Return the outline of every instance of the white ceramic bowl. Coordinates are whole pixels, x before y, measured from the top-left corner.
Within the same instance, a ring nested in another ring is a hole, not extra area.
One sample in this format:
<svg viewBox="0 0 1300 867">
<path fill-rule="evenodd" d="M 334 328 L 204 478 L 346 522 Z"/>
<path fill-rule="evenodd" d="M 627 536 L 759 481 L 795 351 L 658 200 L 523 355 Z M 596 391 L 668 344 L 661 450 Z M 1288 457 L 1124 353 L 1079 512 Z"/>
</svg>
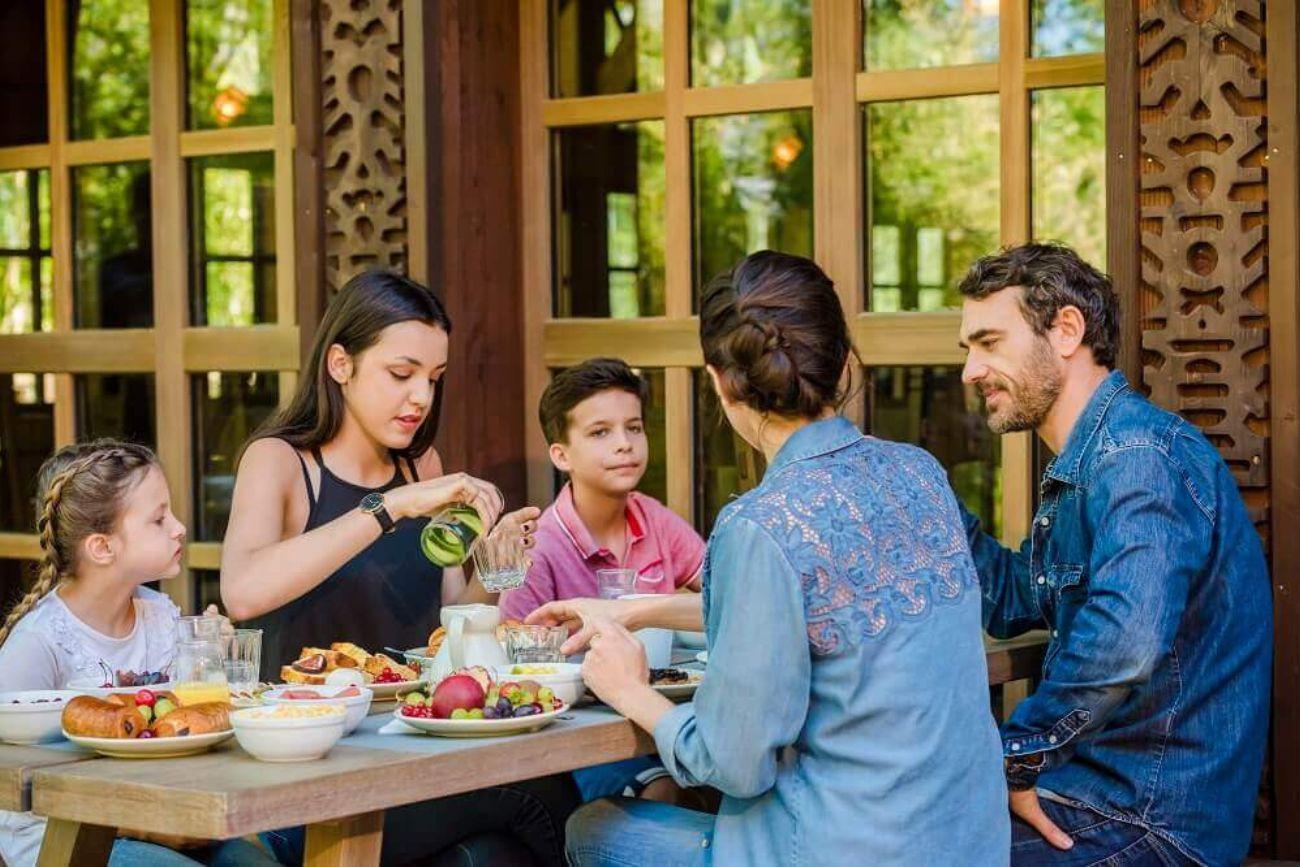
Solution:
<svg viewBox="0 0 1300 867">
<path fill-rule="evenodd" d="M 360 686 L 360 695 L 342 698 L 333 697 L 348 688 L 344 686 L 309 686 L 293 685 L 291 686 L 278 686 L 264 693 L 261 700 L 271 705 L 283 703 L 298 706 L 308 706 L 332 704 L 342 704 L 347 712 L 344 735 L 352 733 L 368 715 L 373 698 L 373 690 Z M 308 690 L 321 694 L 321 699 L 285 698 L 285 692 Z"/>
<path fill-rule="evenodd" d="M 580 663 L 532 663 L 530 664 L 516 664 L 494 667 L 492 673 L 497 682 L 530 680 L 551 689 L 564 705 L 574 706 L 586 695 L 586 686 L 583 680 Z M 518 667 L 537 667 L 554 668 L 556 673 L 544 674 L 512 673 L 512 670 Z"/>
<path fill-rule="evenodd" d="M 230 716 L 236 739 L 244 750 L 259 760 L 270 762 L 286 762 L 307 761 L 321 758 L 343 737 L 348 711 L 340 704 L 336 704 L 338 712 L 320 716 L 281 718 L 268 716 L 277 706 L 237 710 Z"/>
<path fill-rule="evenodd" d="M 111 694 L 134 695 L 140 691 L 146 689 L 156 694 L 165 691 L 171 691 L 174 684 L 172 680 L 153 685 L 128 687 L 103 687 L 92 685 L 82 685 L 70 684 L 68 688 L 78 694 L 83 694 L 105 699 Z"/>
<path fill-rule="evenodd" d="M 27 745 L 59 740 L 62 736 L 62 712 L 67 703 L 80 693 L 74 690 L 28 690 L 0 692 L 0 740 L 8 743 Z"/>
</svg>

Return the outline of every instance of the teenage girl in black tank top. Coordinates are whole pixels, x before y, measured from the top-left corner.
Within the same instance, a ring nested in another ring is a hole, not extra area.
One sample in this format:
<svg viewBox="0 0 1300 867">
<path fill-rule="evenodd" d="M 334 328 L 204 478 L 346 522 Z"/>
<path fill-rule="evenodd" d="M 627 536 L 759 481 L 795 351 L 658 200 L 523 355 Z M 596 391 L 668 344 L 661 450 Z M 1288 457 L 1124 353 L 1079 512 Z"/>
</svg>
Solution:
<svg viewBox="0 0 1300 867">
<path fill-rule="evenodd" d="M 501 496 L 494 486 L 463 474 L 445 475 L 433 444 L 439 414 L 442 376 L 447 366 L 449 320 L 439 299 L 425 287 L 390 272 L 371 271 L 350 280 L 329 304 L 292 402 L 256 434 L 241 456 L 223 552 L 221 591 L 229 616 L 263 628 L 263 676 L 278 680 L 279 666 L 296 659 L 301 648 L 348 640 L 374 653 L 386 646 L 405 648 L 425 644 L 444 603 L 497 601 L 459 568 L 437 569 L 421 554 L 417 536 L 429 517 L 456 501 L 473 505 L 489 528 L 500 518 L 521 524 L 527 538 L 539 511 L 530 507 L 503 517 Z M 384 864 L 418 861 L 453 847 L 482 863 L 563 863 L 563 822 L 574 805 L 566 776 L 388 810 L 382 856 Z M 282 860 L 292 863 L 301 849 L 301 835 L 291 828 L 268 839 Z"/>
</svg>

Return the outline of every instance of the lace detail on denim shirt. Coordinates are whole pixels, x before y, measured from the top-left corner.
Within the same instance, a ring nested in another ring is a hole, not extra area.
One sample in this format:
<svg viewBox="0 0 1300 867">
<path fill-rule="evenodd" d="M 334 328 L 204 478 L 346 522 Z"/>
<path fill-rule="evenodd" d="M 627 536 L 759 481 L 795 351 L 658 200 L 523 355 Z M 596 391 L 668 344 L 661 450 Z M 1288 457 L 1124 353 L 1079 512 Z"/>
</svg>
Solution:
<svg viewBox="0 0 1300 867">
<path fill-rule="evenodd" d="M 800 574 L 809 642 L 817 655 L 828 655 L 869 638 L 880 638 L 901 622 L 924 620 L 933 605 L 956 602 L 978 582 L 954 496 L 942 469 L 926 452 L 907 446 L 866 437 L 842 449 L 787 465 L 737 502 L 718 523 L 742 516 L 767 530 Z"/>
</svg>

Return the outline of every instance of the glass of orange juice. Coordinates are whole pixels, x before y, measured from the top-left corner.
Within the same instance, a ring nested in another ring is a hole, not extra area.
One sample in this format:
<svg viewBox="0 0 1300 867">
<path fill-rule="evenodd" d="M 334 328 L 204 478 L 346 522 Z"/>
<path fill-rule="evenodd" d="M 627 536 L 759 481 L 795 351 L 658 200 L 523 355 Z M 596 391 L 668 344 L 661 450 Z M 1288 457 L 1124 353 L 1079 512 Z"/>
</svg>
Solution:
<svg viewBox="0 0 1300 867">
<path fill-rule="evenodd" d="M 209 702 L 229 702 L 230 694 L 219 640 L 202 639 L 178 642 L 173 669 L 175 685 L 171 688 L 181 705 L 188 705 Z"/>
</svg>

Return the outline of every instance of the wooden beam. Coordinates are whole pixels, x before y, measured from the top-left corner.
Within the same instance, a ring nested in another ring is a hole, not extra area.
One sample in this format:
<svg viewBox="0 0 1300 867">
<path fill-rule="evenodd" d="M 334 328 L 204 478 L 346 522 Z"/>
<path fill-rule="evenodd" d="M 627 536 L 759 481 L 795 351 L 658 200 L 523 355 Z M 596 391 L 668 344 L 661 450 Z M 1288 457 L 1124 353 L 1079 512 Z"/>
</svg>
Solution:
<svg viewBox="0 0 1300 867">
<path fill-rule="evenodd" d="M 812 78 L 798 78 L 751 84 L 702 88 L 682 88 L 680 92 L 681 104 L 686 117 L 693 117 L 757 113 L 810 107 L 813 103 L 813 92 L 814 86 Z M 670 94 L 669 99 L 678 98 Z"/>
<path fill-rule="evenodd" d="M 275 125 L 265 126 L 237 127 L 225 129 L 187 131 L 180 133 L 180 155 L 186 158 L 216 155 L 269 151 L 273 150 L 276 144 L 278 132 Z M 280 94 L 276 91 L 272 98 L 278 100 Z"/>
<path fill-rule="evenodd" d="M 295 205 L 294 150 L 295 140 L 292 53 L 292 23 L 290 0 L 273 0 L 273 97 L 274 231 L 276 254 L 275 280 L 276 288 L 276 323 L 282 326 L 293 326 L 298 320 L 298 298 L 296 248 L 295 236 L 297 213 Z M 282 408 L 292 400 L 297 384 L 300 361 L 290 369 L 282 369 L 279 376 L 279 403 Z M 294 355 L 301 360 L 300 344 L 294 347 Z"/>
<path fill-rule="evenodd" d="M 222 545 L 218 542 L 191 542 L 186 547 L 186 557 L 188 568 L 218 571 L 221 566 L 221 557 Z"/>
<path fill-rule="evenodd" d="M 541 107 L 541 121 L 547 127 L 562 127 L 631 122 L 664 116 L 665 100 L 663 92 L 651 92 L 543 100 Z"/>
<path fill-rule="evenodd" d="M 190 372 L 221 371 L 295 371 L 299 364 L 299 335 L 297 326 L 260 325 L 236 328 L 202 327 L 184 329 L 182 336 L 183 369 Z"/>
<path fill-rule="evenodd" d="M 293 150 L 294 208 L 293 282 L 296 288 L 296 321 L 299 326 L 299 354 L 305 365 L 309 355 L 315 331 L 325 309 L 323 152 L 322 148 L 321 45 L 315 0 L 290 0 L 294 146 Z M 277 160 L 277 179 L 282 159 L 281 155 Z M 284 250 L 281 255 L 288 256 L 290 251 Z"/>
<path fill-rule="evenodd" d="M 1106 54 L 1090 54 L 1043 58 L 1027 58 L 1024 63 L 1025 86 L 1031 89 L 1102 85 L 1106 82 Z M 1107 42 L 1111 38 L 1108 19 Z"/>
<path fill-rule="evenodd" d="M 52 157 L 52 150 L 49 144 L 30 145 L 0 148 L 0 171 L 9 171 L 25 169 L 45 168 L 50 165 Z"/>
<path fill-rule="evenodd" d="M 1120 302 L 1120 341 L 1118 367 L 1134 385 L 1141 383 L 1141 332 L 1138 301 L 1140 278 L 1139 166 L 1140 116 L 1138 75 L 1137 8 L 1130 0 L 1107 0 L 1105 12 L 1108 50 L 1106 57 L 1106 169 L 1107 267 Z"/>
<path fill-rule="evenodd" d="M 108 139 L 81 140 L 64 142 L 63 149 L 66 164 L 71 166 L 104 164 L 150 160 L 150 136 L 142 135 Z"/>
<path fill-rule="evenodd" d="M 50 152 L 52 299 L 55 332 L 66 332 L 72 330 L 74 302 L 73 295 L 73 260 L 71 175 L 64 153 L 68 133 L 67 4 L 61 0 L 45 0 L 49 140 Z M 72 375 L 62 373 L 55 378 L 54 427 L 56 448 L 70 444 L 76 440 L 75 391 Z"/>
<path fill-rule="evenodd" d="M 945 68 L 859 72 L 856 76 L 856 95 L 859 102 L 878 102 L 995 93 L 999 91 L 999 64 L 987 63 Z"/>
<path fill-rule="evenodd" d="M 107 373 L 149 372 L 154 369 L 153 329 L 97 329 L 57 330 L 5 336 L 0 343 L 0 372 Z"/>
<path fill-rule="evenodd" d="M 0 532 L 0 558 L 32 559 L 41 559 L 42 554 L 39 543 L 39 536 L 32 534 L 9 532 Z"/>
</svg>

